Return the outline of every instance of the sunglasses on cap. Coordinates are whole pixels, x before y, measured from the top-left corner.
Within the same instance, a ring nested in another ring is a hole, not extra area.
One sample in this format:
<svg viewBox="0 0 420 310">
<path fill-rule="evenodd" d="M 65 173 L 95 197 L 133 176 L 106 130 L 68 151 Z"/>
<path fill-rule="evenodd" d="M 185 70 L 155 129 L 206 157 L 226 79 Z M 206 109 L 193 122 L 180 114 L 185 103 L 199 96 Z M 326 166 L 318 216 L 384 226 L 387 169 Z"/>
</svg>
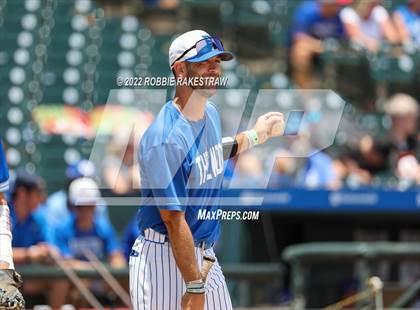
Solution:
<svg viewBox="0 0 420 310">
<path fill-rule="evenodd" d="M 171 65 L 171 67 L 178 61 L 184 57 L 188 52 L 195 48 L 197 52 L 197 55 L 191 57 L 187 59 L 186 58 L 187 62 L 190 58 L 195 58 L 198 56 L 200 56 L 212 51 L 218 51 L 223 52 L 225 51 L 223 45 L 222 41 L 218 38 L 216 37 L 207 37 L 198 41 L 191 47 L 184 51 Z"/>
</svg>

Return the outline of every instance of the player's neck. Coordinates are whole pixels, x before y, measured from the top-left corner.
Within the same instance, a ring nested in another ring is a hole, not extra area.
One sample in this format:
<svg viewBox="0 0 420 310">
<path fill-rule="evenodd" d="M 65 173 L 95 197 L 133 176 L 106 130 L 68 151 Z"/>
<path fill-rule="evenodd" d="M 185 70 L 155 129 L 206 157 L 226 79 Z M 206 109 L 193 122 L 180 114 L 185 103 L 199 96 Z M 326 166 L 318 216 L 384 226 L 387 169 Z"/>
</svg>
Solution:
<svg viewBox="0 0 420 310">
<path fill-rule="evenodd" d="M 191 121 L 197 121 L 203 119 L 208 98 L 202 95 L 197 91 L 195 91 L 190 88 L 177 88 L 173 103 L 184 116 L 186 118 Z"/>
<path fill-rule="evenodd" d="M 93 225 L 93 221 L 90 219 L 81 218 L 77 218 L 76 224 L 78 229 L 82 231 L 88 231 L 92 229 Z"/>
<path fill-rule="evenodd" d="M 400 128 L 396 127 L 394 127 L 391 133 L 391 137 L 393 141 L 398 143 L 405 142 L 405 141 L 409 135 L 406 131 Z"/>
<path fill-rule="evenodd" d="M 29 217 L 31 212 L 22 204 L 23 205 L 17 205 L 20 203 L 16 203 L 14 204 L 15 208 L 14 209 L 18 222 L 23 222 Z"/>
</svg>

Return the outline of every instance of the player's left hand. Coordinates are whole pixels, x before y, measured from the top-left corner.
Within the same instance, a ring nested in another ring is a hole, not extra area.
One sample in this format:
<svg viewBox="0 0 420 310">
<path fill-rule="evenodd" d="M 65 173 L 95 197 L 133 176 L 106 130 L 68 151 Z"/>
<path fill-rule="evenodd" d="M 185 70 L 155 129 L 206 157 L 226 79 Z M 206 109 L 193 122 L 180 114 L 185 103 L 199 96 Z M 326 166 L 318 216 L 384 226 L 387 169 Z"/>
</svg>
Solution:
<svg viewBox="0 0 420 310">
<path fill-rule="evenodd" d="M 182 310 L 200 310 L 204 309 L 205 299 L 205 294 L 193 294 L 186 292 L 183 296 L 181 300 L 181 304 Z"/>
<path fill-rule="evenodd" d="M 25 309 L 25 302 L 23 297 L 19 290 L 22 285 L 22 281 L 20 276 L 15 270 L 7 269 L 0 269 L 0 310 L 18 310 Z"/>
<path fill-rule="evenodd" d="M 253 128 L 256 132 L 258 136 L 260 143 L 264 143 L 270 138 L 276 136 L 282 136 L 284 129 L 284 115 L 279 112 L 269 112 L 259 117 L 254 127 Z"/>
</svg>

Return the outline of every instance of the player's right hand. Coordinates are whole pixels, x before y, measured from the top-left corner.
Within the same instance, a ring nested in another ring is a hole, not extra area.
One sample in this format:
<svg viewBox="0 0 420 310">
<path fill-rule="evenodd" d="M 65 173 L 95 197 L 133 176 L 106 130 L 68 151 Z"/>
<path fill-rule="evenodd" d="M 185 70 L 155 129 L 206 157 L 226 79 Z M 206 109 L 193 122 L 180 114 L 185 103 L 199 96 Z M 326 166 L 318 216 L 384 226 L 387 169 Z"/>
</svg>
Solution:
<svg viewBox="0 0 420 310">
<path fill-rule="evenodd" d="M 278 112 L 269 112 L 259 117 L 256 122 L 253 128 L 257 134 L 259 139 L 259 143 L 264 143 L 268 140 L 267 139 L 273 136 L 275 136 L 276 135 L 272 133 L 273 126 L 277 123 L 281 123 L 283 127 L 284 125 L 284 117 L 282 113 Z"/>
<path fill-rule="evenodd" d="M 205 298 L 205 294 L 197 294 L 185 293 L 182 298 L 181 303 L 182 310 L 203 310 L 204 308 Z"/>
</svg>

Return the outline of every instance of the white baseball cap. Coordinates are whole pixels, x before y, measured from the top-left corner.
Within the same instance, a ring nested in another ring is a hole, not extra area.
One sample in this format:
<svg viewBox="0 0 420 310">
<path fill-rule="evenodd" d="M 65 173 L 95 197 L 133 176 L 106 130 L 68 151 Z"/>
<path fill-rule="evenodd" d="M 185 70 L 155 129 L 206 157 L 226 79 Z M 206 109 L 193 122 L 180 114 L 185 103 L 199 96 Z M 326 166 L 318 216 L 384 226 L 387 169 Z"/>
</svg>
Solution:
<svg viewBox="0 0 420 310">
<path fill-rule="evenodd" d="M 74 206 L 96 206 L 101 200 L 101 195 L 98 186 L 94 180 L 86 177 L 82 177 L 75 180 L 70 183 L 69 190 L 69 199 L 70 203 Z"/>
<path fill-rule="evenodd" d="M 231 52 L 225 51 L 221 43 L 220 39 L 215 37 L 211 37 L 208 33 L 202 30 L 193 30 L 185 33 L 177 37 L 172 43 L 169 48 L 169 64 L 171 68 L 176 61 L 201 62 L 209 59 L 215 56 L 220 56 L 223 61 L 227 61 L 233 59 L 233 55 Z M 210 46 L 211 43 L 211 50 L 206 49 L 201 52 L 197 51 L 196 43 L 203 40 L 209 38 L 208 42 Z M 220 46 L 218 46 L 220 41 Z"/>
<path fill-rule="evenodd" d="M 404 116 L 408 115 L 419 116 L 419 105 L 417 101 L 412 97 L 406 94 L 399 93 L 394 95 L 386 102 L 385 107 L 385 111 L 387 115 L 394 116 Z"/>
</svg>

